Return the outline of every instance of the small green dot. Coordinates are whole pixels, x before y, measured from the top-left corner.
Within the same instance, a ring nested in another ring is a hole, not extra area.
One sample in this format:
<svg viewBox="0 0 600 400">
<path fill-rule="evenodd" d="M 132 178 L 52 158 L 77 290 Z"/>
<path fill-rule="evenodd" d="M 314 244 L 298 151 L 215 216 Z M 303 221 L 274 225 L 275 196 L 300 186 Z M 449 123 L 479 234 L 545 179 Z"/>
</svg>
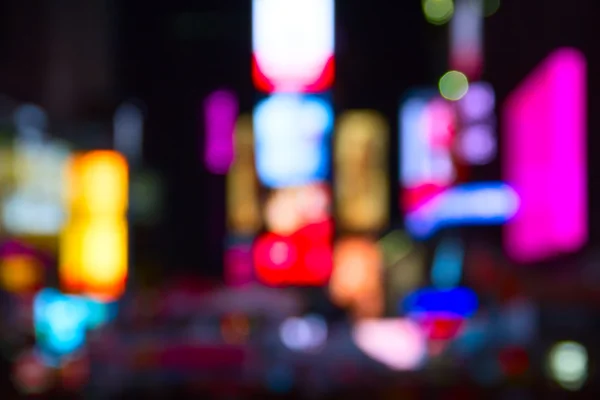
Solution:
<svg viewBox="0 0 600 400">
<path fill-rule="evenodd" d="M 460 100 L 468 91 L 469 85 L 467 77 L 462 73 L 458 71 L 449 71 L 440 78 L 439 85 L 439 90 L 441 95 L 445 98 L 452 101 Z"/>
</svg>

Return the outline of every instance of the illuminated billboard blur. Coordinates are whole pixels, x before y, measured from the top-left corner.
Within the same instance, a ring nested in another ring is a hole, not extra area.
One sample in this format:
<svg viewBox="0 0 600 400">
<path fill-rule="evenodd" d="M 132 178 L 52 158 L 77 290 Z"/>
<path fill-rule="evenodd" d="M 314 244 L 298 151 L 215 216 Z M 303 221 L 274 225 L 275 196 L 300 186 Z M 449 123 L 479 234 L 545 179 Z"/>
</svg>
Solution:
<svg viewBox="0 0 600 400">
<path fill-rule="evenodd" d="M 563 48 L 553 52 L 512 92 L 503 109 L 505 144 L 503 170 L 506 181 L 514 187 L 521 200 L 521 207 L 515 218 L 505 227 L 504 236 L 505 249 L 514 260 L 521 262 L 534 262 L 559 254 L 578 250 L 586 243 L 588 233 L 587 218 L 586 103 L 586 61 L 584 55 L 575 49 Z"/>
<path fill-rule="evenodd" d="M 405 214 L 406 229 L 415 238 L 424 239 L 430 237 L 442 228 L 464 225 L 480 225 L 503 224 L 515 215 L 519 205 L 518 197 L 510 185 L 502 182 L 470 182 L 469 169 L 471 165 L 485 164 L 493 158 L 496 147 L 493 92 L 488 84 L 477 82 L 469 86 L 468 92 L 457 101 L 452 102 L 440 97 L 433 91 L 422 91 L 413 93 L 406 98 L 400 109 L 400 169 L 399 173 L 401 188 L 400 205 Z"/>
<path fill-rule="evenodd" d="M 254 111 L 254 131 L 256 166 L 259 178 L 262 184 L 268 187 L 274 188 L 300 185 L 327 179 L 329 175 L 329 139 L 334 123 L 333 110 L 326 98 L 319 96 L 295 94 L 275 94 L 266 98 L 257 104 Z"/>
<path fill-rule="evenodd" d="M 126 215 L 128 204 L 128 167 L 125 158 L 118 152 L 99 150 L 76 155 L 69 161 L 67 173 L 68 179 L 65 197 L 69 213 L 68 220 L 61 233 L 59 259 L 59 274 L 62 287 L 69 292 L 86 294 L 102 300 L 111 301 L 116 299 L 124 292 L 127 274 L 128 256 L 128 231 Z"/>
<path fill-rule="evenodd" d="M 252 77 L 255 87 L 262 92 L 276 92 L 314 93 L 330 89 L 334 76 L 335 19 L 334 10 L 334 0 L 252 0 Z"/>
<path fill-rule="evenodd" d="M 385 228 L 389 221 L 389 185 L 388 166 L 389 128 L 383 116 L 374 111 L 347 111 L 339 117 L 335 137 L 335 175 L 336 216 L 339 229 L 356 232 L 376 232 Z"/>
</svg>

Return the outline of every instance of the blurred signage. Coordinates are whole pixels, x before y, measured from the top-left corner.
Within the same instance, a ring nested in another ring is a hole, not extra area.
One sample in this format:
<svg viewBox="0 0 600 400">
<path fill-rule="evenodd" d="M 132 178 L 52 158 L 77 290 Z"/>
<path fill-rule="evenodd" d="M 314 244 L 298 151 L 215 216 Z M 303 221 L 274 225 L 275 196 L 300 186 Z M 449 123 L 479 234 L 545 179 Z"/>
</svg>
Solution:
<svg viewBox="0 0 600 400">
<path fill-rule="evenodd" d="M 422 366 L 425 360 L 427 348 L 426 339 L 420 327 L 415 322 L 405 319 L 370 319 L 357 322 L 353 329 L 352 336 L 354 342 L 361 351 L 374 360 L 379 362 L 394 370 L 415 370 Z"/>
<path fill-rule="evenodd" d="M 335 17 L 334 0 L 290 0 L 283 2 L 279 0 L 252 0 L 252 76 L 255 87 L 263 92 L 287 92 L 312 93 L 327 90 L 331 87 L 334 77 Z"/>
<path fill-rule="evenodd" d="M 254 244 L 253 255 L 255 274 L 260 281 L 268 285 L 277 286 L 299 285 L 320 286 L 328 282 L 332 269 L 332 253 L 331 242 L 333 238 L 333 224 L 331 220 L 307 225 L 290 235 L 279 235 L 275 233 L 267 233 L 260 236 Z"/>
<path fill-rule="evenodd" d="M 389 129 L 385 120 L 382 116 L 374 111 L 349 111 L 339 117 L 335 138 L 335 172 L 336 214 L 339 227 L 344 230 L 358 232 L 375 232 L 385 228 L 389 221 L 389 180 L 388 171 Z"/>
<path fill-rule="evenodd" d="M 551 53 L 510 95 L 503 109 L 505 143 L 504 178 L 517 191 L 521 203 L 519 213 L 504 229 L 504 244 L 508 255 L 518 262 L 535 262 L 559 254 L 578 250 L 586 243 L 588 232 L 587 220 L 586 133 L 586 60 L 579 51 L 567 47 Z"/>
<path fill-rule="evenodd" d="M 130 163 L 134 164 L 138 164 L 142 161 L 143 151 L 143 141 L 144 119 L 143 111 L 135 104 L 127 102 L 121 105 L 116 111 L 113 118 L 114 148 L 126 156 Z"/>
<path fill-rule="evenodd" d="M 238 112 L 238 103 L 235 94 L 226 90 L 219 90 L 209 95 L 204 102 L 204 121 L 205 125 L 204 161 L 207 168 L 211 173 L 218 174 L 225 174 L 228 170 L 233 162 L 234 156 L 234 135 L 236 120 Z"/>
<path fill-rule="evenodd" d="M 380 317 L 384 309 L 382 281 L 383 255 L 379 246 L 375 241 L 366 238 L 355 237 L 340 239 L 334 246 L 334 268 L 330 282 L 330 292 L 332 299 L 337 305 L 350 308 L 357 317 L 364 318 L 373 318 Z"/>
<path fill-rule="evenodd" d="M 69 163 L 66 199 L 69 212 L 69 219 L 61 235 L 59 265 L 59 274 L 62 286 L 68 291 L 85 294 L 109 301 L 115 300 L 124 292 L 127 275 L 128 255 L 128 229 L 126 215 L 128 204 L 128 167 L 125 158 L 119 153 L 111 151 L 93 151 L 74 156 Z"/>
<path fill-rule="evenodd" d="M 519 204 L 518 198 L 512 187 L 502 182 L 468 182 L 468 165 L 490 161 L 484 156 L 494 150 L 477 144 L 493 140 L 486 117 L 493 109 L 493 101 L 482 102 L 482 98 L 490 96 L 487 84 L 475 83 L 461 100 L 455 103 L 447 101 L 428 91 L 414 93 L 402 104 L 400 112 L 400 169 L 399 174 L 402 186 L 401 207 L 406 215 L 406 228 L 413 237 L 426 239 L 441 229 L 449 226 L 502 224 L 508 221 L 517 212 Z"/>
<path fill-rule="evenodd" d="M 15 146 L 14 161 L 15 187 L 14 191 L 4 198 L 2 206 L 2 218 L 6 230 L 13 235 L 29 235 L 50 236 L 58 234 L 64 222 L 64 211 L 62 205 L 62 172 L 70 153 L 67 146 L 59 142 L 33 142 L 17 139 Z"/>
<path fill-rule="evenodd" d="M 247 115 L 242 115 L 237 120 L 234 133 L 235 153 L 234 161 L 229 170 L 226 179 L 227 228 L 230 234 L 237 235 L 252 235 L 260 229 L 262 223 L 259 200 L 259 186 L 255 166 L 253 129 L 251 117 Z"/>
<path fill-rule="evenodd" d="M 295 94 L 274 94 L 258 103 L 254 111 L 254 126 L 256 167 L 259 178 L 263 185 L 272 188 L 277 188 L 289 186 L 296 186 L 327 179 L 329 175 L 329 138 L 334 122 L 333 111 L 330 104 L 325 98 L 318 96 Z"/>
</svg>

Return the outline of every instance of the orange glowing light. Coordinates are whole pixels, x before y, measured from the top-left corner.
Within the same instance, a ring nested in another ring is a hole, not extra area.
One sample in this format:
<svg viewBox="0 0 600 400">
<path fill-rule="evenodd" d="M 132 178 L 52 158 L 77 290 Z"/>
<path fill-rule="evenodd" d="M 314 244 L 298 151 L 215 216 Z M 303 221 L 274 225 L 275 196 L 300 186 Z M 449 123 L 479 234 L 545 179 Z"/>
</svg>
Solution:
<svg viewBox="0 0 600 400">
<path fill-rule="evenodd" d="M 330 282 L 330 292 L 332 300 L 340 306 L 352 308 L 356 317 L 379 317 L 383 310 L 382 268 L 383 258 L 379 246 L 374 241 L 364 238 L 344 238 L 336 244 L 334 250 L 334 268 Z"/>
<path fill-rule="evenodd" d="M 388 166 L 389 128 L 384 118 L 376 112 L 366 110 L 347 112 L 339 118 L 335 144 L 336 196 L 338 223 L 341 229 L 354 232 L 375 232 L 385 228 L 389 220 L 389 177 L 387 171 Z"/>
<path fill-rule="evenodd" d="M 31 256 L 25 255 L 11 255 L 3 259 L 0 263 L 0 283 L 3 289 L 15 293 L 21 293 L 32 289 L 40 283 L 43 275 L 43 268 L 40 262 Z"/>
<path fill-rule="evenodd" d="M 322 222 L 328 219 L 330 214 L 331 196 L 328 188 L 325 184 L 319 183 L 314 184 L 278 189 L 272 192 L 268 198 L 265 205 L 265 222 L 269 231 L 282 235 L 289 235 L 308 225 Z"/>
<path fill-rule="evenodd" d="M 101 150 L 77 155 L 71 158 L 68 166 L 66 195 L 68 204 L 73 213 L 80 213 L 88 215 L 110 215 L 125 214 L 128 204 L 128 169 L 126 160 L 120 153 L 113 151 Z"/>
<path fill-rule="evenodd" d="M 66 194 L 70 213 L 69 219 L 62 232 L 60 240 L 59 273 L 62 285 L 66 291 L 85 294 L 103 301 L 113 301 L 123 294 L 127 275 L 128 245 L 128 230 L 126 216 L 128 201 L 128 175 L 127 164 L 123 156 L 113 151 L 94 151 L 73 157 L 68 165 L 68 182 Z"/>
</svg>

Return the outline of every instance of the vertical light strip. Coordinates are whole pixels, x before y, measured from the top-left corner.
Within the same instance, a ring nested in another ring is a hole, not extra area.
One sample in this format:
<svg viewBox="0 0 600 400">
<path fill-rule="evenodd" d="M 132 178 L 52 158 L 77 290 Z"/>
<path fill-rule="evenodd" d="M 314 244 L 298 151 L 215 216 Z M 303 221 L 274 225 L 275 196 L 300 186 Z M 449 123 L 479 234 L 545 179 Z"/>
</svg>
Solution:
<svg viewBox="0 0 600 400">
<path fill-rule="evenodd" d="M 586 135 L 586 60 L 578 50 L 564 48 L 555 51 L 534 70 L 510 96 L 503 110 L 505 143 L 504 154 L 504 173 L 506 181 L 513 186 L 520 198 L 521 208 L 517 215 L 506 227 L 504 234 L 504 242 L 507 253 L 515 260 L 521 262 L 535 262 L 560 253 L 576 251 L 585 244 L 588 234 L 587 217 Z"/>
<path fill-rule="evenodd" d="M 375 232 L 385 229 L 389 219 L 389 177 L 387 172 L 389 137 L 389 129 L 383 116 L 374 111 L 348 111 L 340 117 L 335 138 L 335 154 L 336 172 L 335 187 L 338 224 L 342 230 L 357 232 Z"/>
<path fill-rule="evenodd" d="M 224 90 L 219 90 L 208 96 L 204 103 L 205 135 L 205 148 L 204 158 L 206 167 L 212 174 L 226 174 L 231 165 L 234 157 L 234 140 L 233 136 L 238 112 L 238 104 L 236 96 L 231 92 Z"/>
</svg>

